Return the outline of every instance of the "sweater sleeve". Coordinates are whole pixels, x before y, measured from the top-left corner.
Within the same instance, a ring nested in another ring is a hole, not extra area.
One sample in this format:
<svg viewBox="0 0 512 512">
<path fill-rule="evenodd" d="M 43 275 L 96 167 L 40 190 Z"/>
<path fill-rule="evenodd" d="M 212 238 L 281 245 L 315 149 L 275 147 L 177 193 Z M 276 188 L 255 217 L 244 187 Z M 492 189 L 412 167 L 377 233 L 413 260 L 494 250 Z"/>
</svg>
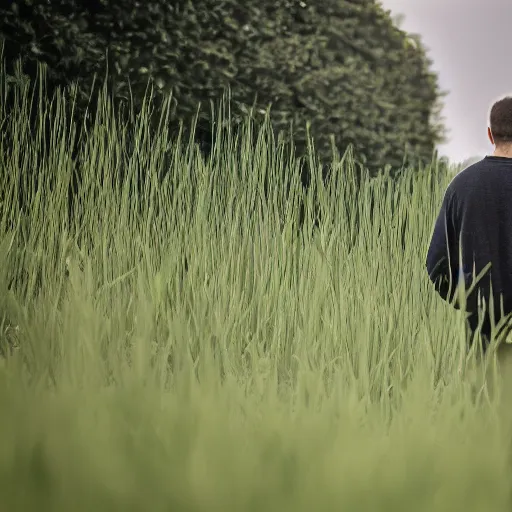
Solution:
<svg viewBox="0 0 512 512">
<path fill-rule="evenodd" d="M 452 303 L 456 309 L 460 309 L 458 305 L 452 302 L 454 297 L 458 279 L 458 273 L 459 265 L 458 236 L 456 232 L 456 227 L 457 223 L 455 218 L 456 212 L 454 201 L 454 195 L 452 190 L 448 188 L 445 194 L 441 208 L 435 224 L 431 240 L 426 259 L 426 268 L 430 279 L 439 295 L 446 301 Z"/>
</svg>

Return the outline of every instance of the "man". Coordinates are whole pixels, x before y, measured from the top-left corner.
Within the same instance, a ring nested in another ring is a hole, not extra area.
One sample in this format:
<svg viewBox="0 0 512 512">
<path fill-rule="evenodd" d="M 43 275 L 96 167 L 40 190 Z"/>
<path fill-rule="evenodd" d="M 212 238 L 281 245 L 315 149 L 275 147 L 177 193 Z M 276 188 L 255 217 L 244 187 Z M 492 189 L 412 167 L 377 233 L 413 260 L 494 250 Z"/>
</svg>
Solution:
<svg viewBox="0 0 512 512">
<path fill-rule="evenodd" d="M 451 181 L 446 191 L 439 216 L 436 221 L 426 259 L 426 267 L 430 278 L 440 296 L 458 309 L 465 310 L 468 316 L 467 325 L 472 344 L 480 322 L 484 352 L 491 341 L 493 331 L 496 339 L 502 340 L 509 332 L 508 322 L 512 311 L 512 97 L 505 97 L 494 104 L 491 110 L 488 136 L 495 149 L 494 154 L 485 158 L 462 171 Z M 479 307 L 484 312 L 479 323 Z M 492 317 L 494 317 L 494 329 L 492 329 Z M 467 298 L 465 306 L 463 295 Z"/>
</svg>

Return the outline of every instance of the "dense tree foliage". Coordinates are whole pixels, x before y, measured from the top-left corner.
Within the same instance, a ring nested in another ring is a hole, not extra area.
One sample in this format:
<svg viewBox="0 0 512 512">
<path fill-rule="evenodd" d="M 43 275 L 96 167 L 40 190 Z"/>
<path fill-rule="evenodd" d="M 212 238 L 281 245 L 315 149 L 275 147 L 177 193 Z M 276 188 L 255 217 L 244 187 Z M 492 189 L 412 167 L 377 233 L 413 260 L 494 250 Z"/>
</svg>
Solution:
<svg viewBox="0 0 512 512">
<path fill-rule="evenodd" d="M 373 0 L 324 0 L 320 3 L 292 0 L 59 0 L 55 1 L 19 0 L 0 8 L 0 34 L 6 41 L 4 56 L 10 67 L 18 56 L 24 57 L 24 70 L 35 77 L 36 61 L 48 63 L 48 80 L 50 87 L 79 80 L 79 105 L 82 109 L 88 102 L 95 73 L 99 86 L 108 71 L 109 83 L 116 103 L 141 102 L 150 77 L 154 85 L 156 105 L 164 93 L 173 92 L 175 115 L 188 126 L 202 101 L 197 136 L 207 142 L 211 136 L 211 100 L 219 99 L 228 86 L 231 91 L 231 117 L 236 124 L 253 108 L 258 116 L 271 104 L 271 118 L 276 131 L 292 129 L 297 148 L 303 154 L 307 148 L 306 121 L 310 120 L 316 151 L 325 163 L 332 155 L 331 134 L 340 152 L 353 143 L 356 157 L 363 160 L 372 171 L 388 165 L 398 169 L 404 163 L 428 162 L 432 159 L 434 148 L 444 135 L 439 116 L 441 93 L 420 40 L 412 38 L 395 26 L 389 14 Z"/>
</svg>

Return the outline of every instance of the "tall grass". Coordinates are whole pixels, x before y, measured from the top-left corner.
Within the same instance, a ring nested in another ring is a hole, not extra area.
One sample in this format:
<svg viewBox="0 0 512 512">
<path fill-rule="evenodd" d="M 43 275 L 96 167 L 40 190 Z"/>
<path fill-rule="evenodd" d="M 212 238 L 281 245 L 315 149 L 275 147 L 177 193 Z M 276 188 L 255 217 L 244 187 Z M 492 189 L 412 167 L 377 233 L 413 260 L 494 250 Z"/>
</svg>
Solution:
<svg viewBox="0 0 512 512">
<path fill-rule="evenodd" d="M 300 185 L 300 164 L 283 140 L 275 138 L 267 118 L 254 139 L 250 117 L 237 135 L 222 127 L 227 105 L 221 105 L 214 153 L 206 160 L 192 142 L 171 137 L 166 129 L 170 102 L 164 104 L 158 133 L 149 131 L 150 103 L 130 122 L 123 121 L 102 91 L 94 129 L 85 134 L 79 155 L 73 160 L 70 149 L 80 129 L 69 121 L 70 95 L 58 93 L 51 102 L 44 99 L 42 79 L 36 87 L 8 82 L 4 73 L 0 82 L 0 305 L 2 346 L 12 345 L 12 332 L 17 333 L 16 350 L 7 350 L 0 369 L 0 491 L 2 510 L 126 510 L 177 511 L 228 510 L 487 511 L 510 510 L 509 419 L 499 407 L 504 397 L 486 394 L 486 383 L 463 372 L 467 362 L 463 317 L 438 299 L 424 268 L 426 249 L 443 192 L 451 177 L 434 164 L 420 171 L 408 169 L 392 182 L 388 172 L 357 184 L 353 154 L 334 155 L 334 178 L 324 187 L 312 147 L 308 164 L 317 171 L 307 192 Z M 30 129 L 28 110 L 31 94 L 40 94 L 36 128 Z M 74 179 L 78 183 L 77 198 L 69 213 L 68 190 Z M 314 229 L 317 204 L 323 214 Z M 305 212 L 304 223 L 297 223 L 302 206 Z M 14 108 L 7 109 L 7 98 L 14 98 Z"/>
</svg>

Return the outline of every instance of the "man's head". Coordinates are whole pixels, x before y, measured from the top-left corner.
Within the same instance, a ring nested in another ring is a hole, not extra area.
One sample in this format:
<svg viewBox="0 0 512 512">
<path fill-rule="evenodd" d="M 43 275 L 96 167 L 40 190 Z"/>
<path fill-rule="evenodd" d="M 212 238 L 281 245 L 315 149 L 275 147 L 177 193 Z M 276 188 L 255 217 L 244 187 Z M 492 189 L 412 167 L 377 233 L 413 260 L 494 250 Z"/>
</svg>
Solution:
<svg viewBox="0 0 512 512">
<path fill-rule="evenodd" d="M 496 154 L 504 154 L 508 156 L 512 154 L 512 97 L 508 96 L 496 102 L 491 109 L 490 118 L 490 126 L 488 129 L 488 136 L 492 144 L 496 146 Z"/>
</svg>

